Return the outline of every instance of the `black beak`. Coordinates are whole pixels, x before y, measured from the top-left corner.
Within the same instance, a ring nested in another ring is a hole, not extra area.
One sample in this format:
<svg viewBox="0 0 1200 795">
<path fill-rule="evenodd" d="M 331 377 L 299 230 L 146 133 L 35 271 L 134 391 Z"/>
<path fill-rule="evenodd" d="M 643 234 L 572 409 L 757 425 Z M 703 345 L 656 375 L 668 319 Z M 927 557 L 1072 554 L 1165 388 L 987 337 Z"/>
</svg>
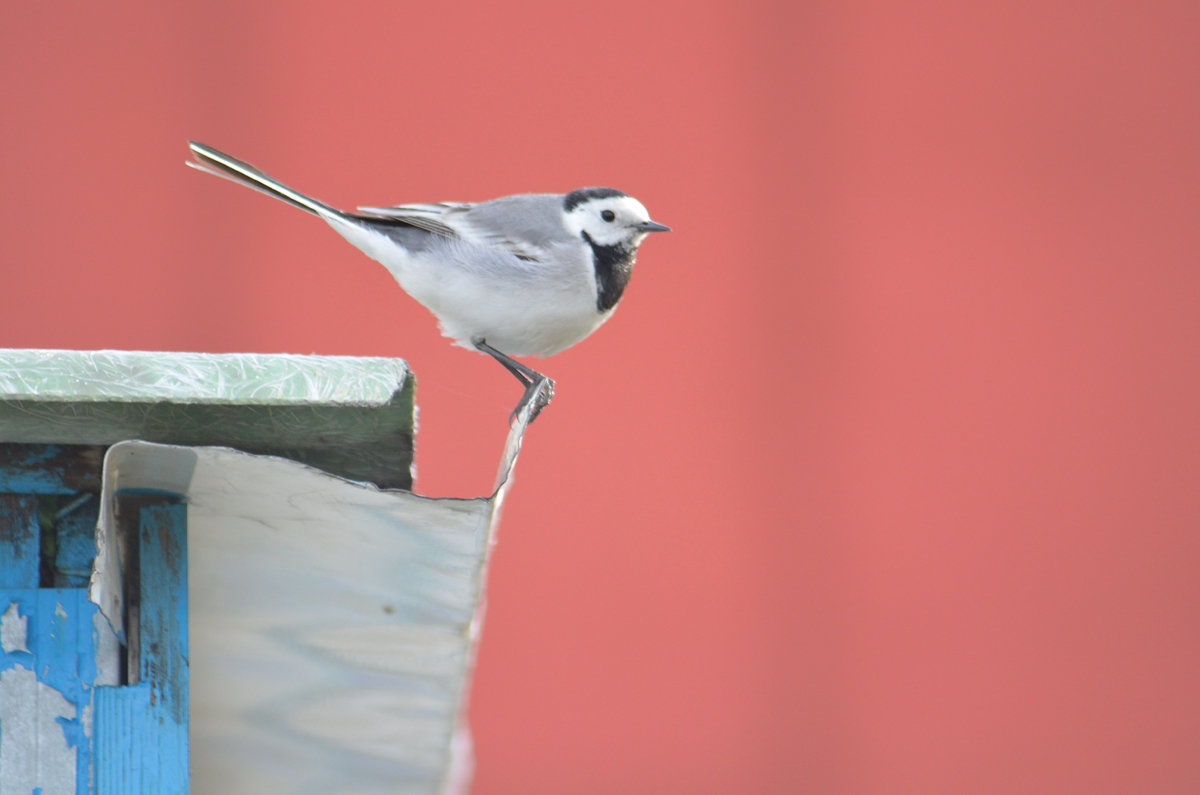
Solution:
<svg viewBox="0 0 1200 795">
<path fill-rule="evenodd" d="M 671 231 L 671 228 L 665 225 L 649 220 L 637 224 L 637 230 L 644 232 L 660 232 Z"/>
</svg>

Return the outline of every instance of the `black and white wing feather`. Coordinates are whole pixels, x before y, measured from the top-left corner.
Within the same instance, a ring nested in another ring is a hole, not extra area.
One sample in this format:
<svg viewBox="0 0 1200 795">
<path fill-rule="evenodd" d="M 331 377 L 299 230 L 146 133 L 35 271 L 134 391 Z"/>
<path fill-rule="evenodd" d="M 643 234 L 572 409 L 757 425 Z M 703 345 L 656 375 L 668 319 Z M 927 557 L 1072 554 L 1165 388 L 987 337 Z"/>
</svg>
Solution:
<svg viewBox="0 0 1200 795">
<path fill-rule="evenodd" d="M 551 249 L 572 240 L 561 220 L 561 196 L 556 194 L 521 194 L 479 203 L 453 202 L 402 205 L 393 207 L 358 207 L 359 211 L 369 216 L 405 223 L 438 235 L 500 250 L 527 261 L 541 261 Z"/>
</svg>

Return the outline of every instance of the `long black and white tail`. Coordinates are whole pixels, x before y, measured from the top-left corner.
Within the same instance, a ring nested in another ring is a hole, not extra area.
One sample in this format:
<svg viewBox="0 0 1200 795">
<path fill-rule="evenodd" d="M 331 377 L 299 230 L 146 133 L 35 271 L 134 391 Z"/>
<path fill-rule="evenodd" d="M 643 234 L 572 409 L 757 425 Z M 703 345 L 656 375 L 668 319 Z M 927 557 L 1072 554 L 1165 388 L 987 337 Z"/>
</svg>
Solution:
<svg viewBox="0 0 1200 795">
<path fill-rule="evenodd" d="M 254 189 L 327 219 L 331 217 L 344 219 L 348 214 L 286 186 L 252 165 L 199 142 L 189 141 L 189 146 L 195 159 L 186 163 L 191 167 Z"/>
<path fill-rule="evenodd" d="M 409 283 L 405 276 L 413 245 L 420 247 L 423 238 L 429 237 L 432 233 L 418 228 L 404 219 L 365 216 L 343 211 L 288 187 L 250 164 L 198 142 L 188 142 L 195 159 L 186 163 L 194 168 L 251 188 L 312 213 L 321 218 L 341 236 L 368 256 L 385 266 L 405 289 L 409 291 Z"/>
</svg>

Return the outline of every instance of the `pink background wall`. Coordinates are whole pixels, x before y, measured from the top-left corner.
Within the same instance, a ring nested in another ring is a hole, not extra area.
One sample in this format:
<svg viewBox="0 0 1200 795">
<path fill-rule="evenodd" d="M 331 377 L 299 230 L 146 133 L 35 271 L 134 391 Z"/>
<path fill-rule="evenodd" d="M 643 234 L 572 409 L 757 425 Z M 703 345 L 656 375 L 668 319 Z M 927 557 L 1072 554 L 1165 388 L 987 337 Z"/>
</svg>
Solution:
<svg viewBox="0 0 1200 795">
<path fill-rule="evenodd" d="M 609 183 L 637 196 L 675 232 L 648 240 L 620 312 L 593 339 L 540 365 L 559 380 L 559 399 L 531 430 L 501 529 L 471 716 L 478 743 L 477 793 L 794 793 L 1193 792 L 1200 788 L 1200 438 L 1197 340 L 1200 291 L 1200 7 L 1193 2 L 823 3 L 520 2 L 482 7 L 428 4 L 10 4 L 0 31 L 0 346 L 389 355 L 409 359 L 420 378 L 419 491 L 470 497 L 489 489 L 517 385 L 491 361 L 450 347 L 386 274 L 310 216 L 184 168 L 187 137 L 217 145 L 336 205 L 487 197 Z"/>
</svg>

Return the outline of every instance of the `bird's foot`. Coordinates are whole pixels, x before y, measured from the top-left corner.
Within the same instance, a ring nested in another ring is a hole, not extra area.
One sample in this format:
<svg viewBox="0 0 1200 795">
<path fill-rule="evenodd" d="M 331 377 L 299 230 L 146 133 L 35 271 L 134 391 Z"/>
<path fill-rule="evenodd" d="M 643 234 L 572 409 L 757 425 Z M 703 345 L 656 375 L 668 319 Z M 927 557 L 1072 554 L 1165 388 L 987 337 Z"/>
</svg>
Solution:
<svg viewBox="0 0 1200 795">
<path fill-rule="evenodd" d="M 528 384 L 518 404 L 510 415 L 510 426 L 531 401 L 533 406 L 529 416 L 529 423 L 533 422 L 544 408 L 549 405 L 555 395 L 555 381 L 543 375 Z"/>
<path fill-rule="evenodd" d="M 476 338 L 471 341 L 477 349 L 491 356 L 524 385 L 525 389 L 521 399 L 510 415 L 510 425 L 532 401 L 533 405 L 529 418 L 529 423 L 533 422 L 543 409 L 550 404 L 555 392 L 555 384 L 554 380 L 503 353 L 491 346 L 482 338 Z"/>
</svg>

